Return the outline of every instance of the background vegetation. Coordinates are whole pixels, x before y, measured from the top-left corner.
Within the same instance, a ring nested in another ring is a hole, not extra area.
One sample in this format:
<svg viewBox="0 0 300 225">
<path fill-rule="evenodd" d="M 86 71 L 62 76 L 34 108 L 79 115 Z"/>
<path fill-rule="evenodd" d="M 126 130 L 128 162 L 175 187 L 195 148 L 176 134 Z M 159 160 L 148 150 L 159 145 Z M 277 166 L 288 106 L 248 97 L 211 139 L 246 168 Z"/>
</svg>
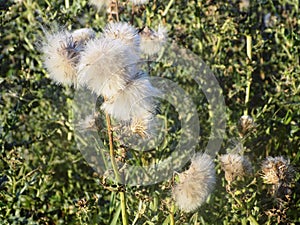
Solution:
<svg viewBox="0 0 300 225">
<path fill-rule="evenodd" d="M 246 110 L 254 119 L 257 126 L 256 131 L 244 140 L 244 145 L 255 168 L 255 175 L 233 183 L 232 192 L 226 192 L 224 174 L 216 160 L 218 181 L 216 190 L 209 199 L 197 212 L 186 214 L 176 210 L 175 217 L 176 224 L 275 224 L 279 218 L 282 223 L 293 224 L 300 223 L 300 174 L 296 172 L 296 180 L 290 200 L 284 211 L 271 211 L 276 207 L 268 193 L 268 186 L 263 183 L 259 175 L 260 162 L 267 156 L 282 156 L 290 158 L 293 165 L 298 169 L 300 164 L 300 66 L 299 62 L 300 38 L 300 25 L 299 2 L 295 0 L 266 1 L 262 0 L 250 1 L 249 6 L 246 1 L 189 1 L 181 0 L 159 1 L 155 0 L 140 9 L 140 15 L 135 17 L 134 25 L 141 27 L 146 24 L 155 27 L 162 22 L 169 29 L 169 37 L 199 56 L 213 71 L 223 90 L 227 108 L 227 126 L 226 135 L 220 154 L 234 147 L 238 136 L 237 122 Z M 60 24 L 70 29 L 91 27 L 100 32 L 107 21 L 105 10 L 99 13 L 84 0 L 62 1 L 0 0 L 0 58 L 1 62 L 0 91 L 0 224 L 120 224 L 120 207 L 118 195 L 105 189 L 103 185 L 103 179 L 96 174 L 84 160 L 74 141 L 74 129 L 71 118 L 74 90 L 54 84 L 43 69 L 40 54 L 35 46 L 42 34 L 41 25 Z M 170 198 L 171 182 L 167 181 L 155 185 L 144 187 L 128 188 L 128 209 L 130 224 L 169 224 Z M 178 83 L 191 94 L 198 106 L 201 129 L 199 151 L 204 149 L 210 133 L 209 121 L 206 111 L 207 103 L 187 75 L 174 73 L 166 76 Z M 130 11 L 122 13 L 120 21 L 130 21 Z M 251 84 L 249 101 L 244 102 L 248 84 Z M 252 39 L 251 54 L 247 51 L 247 37 Z M 151 75 L 156 75 L 165 65 L 161 65 L 152 71 Z M 176 120 L 170 116 L 169 123 L 176 127 Z M 176 132 L 170 139 L 176 141 Z M 130 9 L 130 5 L 125 5 L 125 11 Z M 168 107 L 162 104 L 163 109 Z"/>
</svg>

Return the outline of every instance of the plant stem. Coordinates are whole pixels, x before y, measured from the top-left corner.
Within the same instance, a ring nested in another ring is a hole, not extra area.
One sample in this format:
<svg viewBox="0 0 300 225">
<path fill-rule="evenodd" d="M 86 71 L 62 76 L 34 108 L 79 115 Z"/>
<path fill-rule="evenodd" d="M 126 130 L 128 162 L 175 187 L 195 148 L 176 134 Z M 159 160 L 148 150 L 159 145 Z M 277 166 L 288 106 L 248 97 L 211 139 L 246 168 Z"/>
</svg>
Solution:
<svg viewBox="0 0 300 225">
<path fill-rule="evenodd" d="M 65 0 L 65 6 L 67 10 L 70 6 L 69 0 Z"/>
<path fill-rule="evenodd" d="M 175 214 L 175 204 L 173 201 L 171 206 L 170 213 L 170 225 L 175 225 L 174 212 Z"/>
<path fill-rule="evenodd" d="M 229 191 L 229 192 L 232 197 L 236 202 L 236 204 L 237 202 L 240 207 L 244 207 L 242 203 L 235 195 L 232 191 Z"/>
<path fill-rule="evenodd" d="M 128 225 L 128 217 L 126 209 L 126 195 L 125 191 L 122 191 L 118 194 L 120 194 L 121 206 L 122 217 L 122 221 L 123 225 Z"/>
<path fill-rule="evenodd" d="M 113 134 L 111 125 L 111 121 L 110 117 L 106 111 L 106 118 L 107 128 L 109 139 L 109 149 L 111 161 L 113 169 L 117 183 L 122 183 L 122 179 L 118 169 L 117 164 L 115 158 L 114 150 L 113 145 Z M 128 217 L 126 207 L 126 194 L 124 189 L 119 192 L 121 204 L 122 220 L 122 224 L 124 225 L 128 225 Z M 115 1 L 116 7 L 115 5 L 116 13 L 116 21 L 119 22 L 119 19 L 118 0 Z M 110 15 L 112 16 L 112 12 L 109 13 L 111 13 Z"/>
<path fill-rule="evenodd" d="M 170 0 L 167 6 L 162 14 L 163 17 L 166 16 L 174 1 L 175 0 Z"/>
<path fill-rule="evenodd" d="M 250 97 L 250 90 L 252 81 L 252 77 L 251 76 L 252 72 L 251 71 L 247 71 L 247 82 L 245 97 L 245 107 L 246 107 L 244 111 L 244 115 L 248 115 L 248 105 Z"/>
<path fill-rule="evenodd" d="M 107 112 L 106 114 L 106 118 L 107 128 L 109 140 L 109 147 L 110 157 L 112 165 L 113 170 L 115 175 L 115 177 L 118 183 L 121 182 L 121 178 L 120 174 L 118 170 L 117 164 L 115 158 L 114 150 L 113 145 L 113 137 L 111 123 L 110 117 Z"/>
<path fill-rule="evenodd" d="M 114 148 L 113 145 L 113 134 L 112 129 L 110 116 L 106 112 L 106 118 L 107 128 L 109 139 L 109 149 L 112 166 L 115 176 L 117 183 L 121 183 L 122 181 L 121 175 L 120 175 L 115 158 Z M 128 218 L 126 208 L 126 195 L 125 190 L 122 190 L 119 192 L 120 196 L 121 205 L 122 217 L 122 224 L 124 225 L 128 225 Z"/>
<path fill-rule="evenodd" d="M 149 6 L 146 6 L 146 24 L 149 28 L 151 25 L 151 21 L 149 9 Z"/>
<path fill-rule="evenodd" d="M 244 115 L 248 115 L 248 105 L 250 97 L 250 92 L 252 80 L 252 69 L 250 65 L 247 69 L 247 75 L 246 80 L 247 84 L 245 92 L 245 107 L 246 107 L 244 111 Z M 246 49 L 247 55 L 251 64 L 252 56 L 252 37 L 249 35 L 247 35 L 246 38 L 247 45 Z"/>
<path fill-rule="evenodd" d="M 116 0 L 116 21 L 119 22 L 119 5 L 118 0 Z"/>
</svg>

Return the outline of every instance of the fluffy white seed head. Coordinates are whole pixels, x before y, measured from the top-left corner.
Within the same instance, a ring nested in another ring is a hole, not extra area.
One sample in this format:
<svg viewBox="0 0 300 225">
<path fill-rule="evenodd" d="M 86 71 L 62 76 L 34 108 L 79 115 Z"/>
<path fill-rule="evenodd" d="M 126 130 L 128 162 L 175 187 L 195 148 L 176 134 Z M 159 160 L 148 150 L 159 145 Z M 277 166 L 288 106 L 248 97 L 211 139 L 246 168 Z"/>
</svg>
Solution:
<svg viewBox="0 0 300 225">
<path fill-rule="evenodd" d="M 96 121 L 96 117 L 99 115 L 95 114 L 91 114 L 91 115 L 86 116 L 84 119 L 79 122 L 79 129 L 84 131 L 87 130 L 97 130 Z"/>
<path fill-rule="evenodd" d="M 251 116 L 247 115 L 244 115 L 240 117 L 238 125 L 238 128 L 240 136 L 243 137 L 250 131 L 256 127 L 256 123 L 255 125 L 253 118 Z"/>
<path fill-rule="evenodd" d="M 96 35 L 95 31 L 93 29 L 89 28 L 83 28 L 75 30 L 72 33 L 73 41 L 75 42 L 84 44 L 91 39 L 94 39 Z"/>
<path fill-rule="evenodd" d="M 127 23 L 123 22 L 117 22 L 115 23 L 111 22 L 104 28 L 103 33 L 104 37 L 109 37 L 113 39 L 118 39 L 120 40 L 125 44 L 131 47 L 136 48 L 138 49 L 140 44 L 140 38 L 138 34 L 138 32 L 134 27 Z"/>
<path fill-rule="evenodd" d="M 165 40 L 167 37 L 167 28 L 160 24 L 159 26 L 158 24 L 158 28 L 156 34 L 159 39 L 165 41 Z"/>
<path fill-rule="evenodd" d="M 42 43 L 41 48 L 41 52 L 43 53 L 43 57 L 44 65 L 48 72 L 51 78 L 58 83 L 63 84 L 69 85 L 76 84 L 76 66 L 78 62 L 80 57 L 80 53 L 83 49 L 83 45 L 74 41 L 72 36 L 70 32 L 64 31 L 59 31 L 61 32 L 51 33 L 46 32 L 46 40 Z"/>
<path fill-rule="evenodd" d="M 130 2 L 131 2 L 135 5 L 140 5 L 147 4 L 149 0 L 130 0 Z"/>
<path fill-rule="evenodd" d="M 130 51 L 130 55 L 126 56 L 131 58 L 132 64 L 129 66 L 127 68 L 130 74 L 135 75 L 136 71 L 138 71 L 139 66 L 140 62 L 140 37 L 138 34 L 138 32 L 134 27 L 127 23 L 123 22 L 117 22 L 115 23 L 111 22 L 104 28 L 103 32 L 103 36 L 107 38 L 115 39 L 120 40 L 123 44 L 127 46 Z"/>
<path fill-rule="evenodd" d="M 143 121 L 149 120 L 151 116 L 154 111 L 155 106 L 153 97 L 158 96 L 160 91 L 153 87 L 149 80 L 147 76 L 139 76 L 127 83 L 125 88 L 116 93 L 112 98 L 107 101 L 102 105 L 102 109 L 107 112 L 113 117 L 118 120 L 123 121 L 129 121 L 134 118 Z"/>
<path fill-rule="evenodd" d="M 131 50 L 119 40 L 106 37 L 90 40 L 86 45 L 86 47 L 82 54 L 78 69 L 78 80 L 81 85 L 85 85 L 91 90 L 97 94 L 109 99 L 121 90 L 125 88 L 127 83 L 131 80 L 132 74 L 133 72 L 131 66 L 135 63 L 131 56 Z"/>
<path fill-rule="evenodd" d="M 147 27 L 145 27 L 143 31 L 140 33 L 141 39 L 141 44 L 140 44 L 142 52 L 148 55 L 152 55 L 158 53 L 162 47 L 166 42 L 167 38 L 167 29 L 161 25 L 159 25 L 157 31 L 155 31 Z"/>
<path fill-rule="evenodd" d="M 212 159 L 209 155 L 205 154 L 196 154 L 194 158 L 192 159 L 191 164 L 188 170 L 183 172 L 184 173 L 179 174 L 179 182 L 173 189 L 172 194 L 175 201 L 178 206 L 182 211 L 189 212 L 194 211 L 204 203 L 209 195 L 213 190 L 215 183 L 215 175 L 214 164 Z"/>
<path fill-rule="evenodd" d="M 229 154 L 225 154 L 220 156 L 220 160 L 222 168 L 223 169 L 225 173 L 225 177 L 226 181 L 230 183 L 236 179 L 236 177 L 242 177 L 248 174 L 252 174 L 252 165 L 250 161 L 244 156 L 238 154 L 230 153 Z"/>
</svg>

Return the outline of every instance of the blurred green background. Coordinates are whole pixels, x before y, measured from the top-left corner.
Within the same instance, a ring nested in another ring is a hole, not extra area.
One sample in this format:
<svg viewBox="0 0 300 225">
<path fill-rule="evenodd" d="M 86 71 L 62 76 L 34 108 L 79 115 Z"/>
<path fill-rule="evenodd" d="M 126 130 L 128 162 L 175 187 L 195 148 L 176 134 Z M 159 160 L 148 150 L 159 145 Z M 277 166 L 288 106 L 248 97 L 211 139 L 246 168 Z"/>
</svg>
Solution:
<svg viewBox="0 0 300 225">
<path fill-rule="evenodd" d="M 266 212 L 274 206 L 266 200 L 267 188 L 259 176 L 260 163 L 267 156 L 276 156 L 280 155 L 289 158 L 297 170 L 300 164 L 300 67 L 299 63 L 300 37 L 300 23 L 299 4 L 298 0 L 224 1 L 188 1 L 182 0 L 154 1 L 139 9 L 134 24 L 140 28 L 146 24 L 155 27 L 162 22 L 168 29 L 170 38 L 179 45 L 188 49 L 197 55 L 212 69 L 222 88 L 227 109 L 226 134 L 221 151 L 235 147 L 234 138 L 238 137 L 237 122 L 245 110 L 253 117 L 257 126 L 256 131 L 244 140 L 244 146 L 255 168 L 254 176 L 237 182 L 234 187 L 235 192 L 234 196 L 226 192 L 224 176 L 220 169 L 220 165 L 216 161 L 217 177 L 217 189 L 211 196 L 208 203 L 204 205 L 195 213 L 185 214 L 177 210 L 175 216 L 176 224 L 276 224 L 278 216 L 285 217 L 284 223 L 293 224 L 300 224 L 300 209 L 299 172 L 296 173 L 296 182 L 291 199 L 285 211 L 269 216 Z M 0 87 L 0 224 L 121 224 L 119 219 L 120 209 L 118 195 L 105 189 L 102 184 L 102 178 L 95 173 L 83 158 L 74 141 L 74 129 L 71 118 L 71 106 L 75 91 L 71 88 L 60 86 L 51 81 L 42 65 L 41 56 L 36 46 L 43 34 L 41 26 L 52 27 L 58 24 L 68 29 L 87 27 L 100 31 L 107 22 L 105 10 L 98 12 L 84 0 L 49 1 L 19 0 L 12 1 L 0 0 L 0 58 L 1 62 Z M 143 224 L 169 224 L 170 197 L 171 189 L 169 180 L 155 185 L 144 187 L 128 188 L 128 206 L 130 223 Z M 210 131 L 206 100 L 186 74 L 174 74 L 169 77 L 189 92 L 197 104 L 201 129 L 199 151 L 204 150 Z M 131 21 L 131 5 L 122 4 L 125 11 L 120 15 L 120 21 Z M 244 104 L 248 81 L 251 81 L 249 102 Z M 154 68 L 150 75 L 158 73 L 167 65 L 162 65 Z M 252 39 L 251 51 L 247 54 L 247 37 Z M 169 123 L 176 127 L 176 119 L 169 117 Z M 176 134 L 170 139 L 176 141 Z"/>
</svg>

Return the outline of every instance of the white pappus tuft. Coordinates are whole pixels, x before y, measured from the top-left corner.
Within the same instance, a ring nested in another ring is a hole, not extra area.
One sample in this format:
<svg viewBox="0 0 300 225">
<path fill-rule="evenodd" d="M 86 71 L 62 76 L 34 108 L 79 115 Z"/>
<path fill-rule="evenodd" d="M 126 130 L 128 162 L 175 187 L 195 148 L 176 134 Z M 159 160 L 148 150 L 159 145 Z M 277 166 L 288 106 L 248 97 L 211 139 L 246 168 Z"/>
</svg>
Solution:
<svg viewBox="0 0 300 225">
<path fill-rule="evenodd" d="M 135 75 L 137 72 L 139 67 L 140 57 L 140 37 L 138 34 L 138 32 L 134 27 L 127 23 L 123 22 L 117 22 L 115 23 L 111 22 L 104 28 L 103 33 L 103 37 L 119 40 L 125 45 L 127 46 L 129 51 L 130 51 L 130 55 L 127 56 L 131 58 L 131 61 L 132 64 L 127 66 L 128 73 Z"/>
<path fill-rule="evenodd" d="M 239 154 L 229 153 L 230 154 L 225 154 L 220 156 L 220 160 L 223 171 L 224 169 L 225 174 L 225 178 L 228 183 L 230 183 L 236 179 L 236 177 L 242 177 L 244 176 L 252 173 L 252 165 L 250 161 L 244 156 Z"/>
<path fill-rule="evenodd" d="M 73 41 L 76 42 L 84 44 L 91 39 L 94 39 L 96 35 L 95 31 L 93 29 L 89 28 L 83 28 L 75 30 L 72 33 Z"/>
<path fill-rule="evenodd" d="M 60 84 L 65 84 L 69 85 L 76 84 L 76 66 L 78 62 L 80 57 L 80 53 L 83 49 L 84 46 L 79 43 L 74 41 L 71 33 L 66 31 L 61 31 L 52 34 L 48 32 L 45 32 L 46 36 L 46 41 L 42 43 L 41 47 L 41 51 L 43 54 L 43 59 L 44 65 L 48 72 L 51 78 L 55 81 Z"/>
<path fill-rule="evenodd" d="M 138 74 L 136 78 L 132 80 L 127 83 L 125 88 L 121 90 L 117 93 L 112 98 L 102 104 L 102 109 L 108 113 L 113 117 L 118 120 L 124 121 L 128 121 L 132 119 L 138 119 L 144 121 L 150 119 L 154 111 L 155 106 L 153 97 L 159 96 L 159 90 L 153 87 L 149 80 L 147 76 Z"/>
<path fill-rule="evenodd" d="M 141 38 L 141 44 L 140 44 L 142 52 L 148 55 L 153 55 L 159 52 L 164 44 L 166 43 L 167 37 L 167 29 L 161 25 L 159 25 L 157 31 L 155 31 L 147 27 L 146 26 L 140 34 Z"/>
<path fill-rule="evenodd" d="M 124 45 L 121 41 L 117 39 L 113 39 L 106 37 L 102 37 L 97 39 L 91 40 L 86 44 L 86 47 L 82 54 L 78 69 L 78 80 L 81 85 L 85 85 L 91 90 L 97 94 L 103 96 L 108 99 L 115 95 L 121 90 L 125 89 L 126 85 L 131 79 L 132 74 L 130 73 L 133 72 L 127 68 L 136 62 L 131 58 L 131 51 L 128 46 Z"/>
<path fill-rule="evenodd" d="M 204 203 L 209 195 L 213 190 L 215 183 L 215 173 L 214 164 L 212 159 L 209 155 L 205 154 L 197 153 L 193 158 L 190 165 L 189 169 L 179 174 L 179 182 L 173 189 L 172 194 L 175 201 L 177 205 L 182 211 L 189 212 L 194 211 Z"/>
<path fill-rule="evenodd" d="M 140 38 L 138 34 L 138 32 L 134 27 L 127 23 L 123 22 L 119 22 L 113 23 L 111 22 L 104 28 L 103 33 L 104 37 L 109 37 L 113 39 L 118 39 L 122 41 L 125 44 L 131 47 L 135 48 L 139 48 L 140 42 Z"/>
<path fill-rule="evenodd" d="M 82 131 L 89 130 L 97 130 L 96 121 L 96 119 L 98 115 L 96 114 L 93 114 L 86 116 L 84 119 L 79 122 L 79 126 L 80 130 L 84 130 Z"/>
</svg>

